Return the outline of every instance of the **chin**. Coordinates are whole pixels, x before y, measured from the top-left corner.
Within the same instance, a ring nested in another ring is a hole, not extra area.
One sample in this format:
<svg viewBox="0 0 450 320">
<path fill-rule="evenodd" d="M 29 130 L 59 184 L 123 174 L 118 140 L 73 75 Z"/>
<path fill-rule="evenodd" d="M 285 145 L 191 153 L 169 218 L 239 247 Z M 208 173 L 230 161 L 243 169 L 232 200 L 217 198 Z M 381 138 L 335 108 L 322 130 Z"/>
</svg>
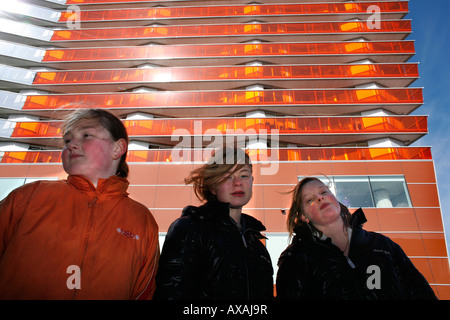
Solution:
<svg viewBox="0 0 450 320">
<path fill-rule="evenodd" d="M 230 202 L 230 207 L 233 209 L 239 209 L 246 205 L 249 202 L 247 201 L 242 201 L 238 202 Z"/>
</svg>

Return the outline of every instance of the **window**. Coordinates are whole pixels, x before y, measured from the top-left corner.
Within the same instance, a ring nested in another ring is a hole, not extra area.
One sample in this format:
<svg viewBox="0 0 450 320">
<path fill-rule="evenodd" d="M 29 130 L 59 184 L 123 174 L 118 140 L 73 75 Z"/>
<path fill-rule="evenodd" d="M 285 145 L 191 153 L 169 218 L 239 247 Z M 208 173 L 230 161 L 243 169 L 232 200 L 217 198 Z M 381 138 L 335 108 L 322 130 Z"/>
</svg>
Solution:
<svg viewBox="0 0 450 320">
<path fill-rule="evenodd" d="M 373 207 L 374 205 L 371 193 L 369 179 L 368 177 L 334 177 L 333 185 L 336 187 L 334 192 L 339 201 L 345 205 L 349 207 Z"/>
<path fill-rule="evenodd" d="M 405 180 L 403 176 L 341 176 L 323 177 L 317 176 L 321 181 L 328 185 L 339 201 L 346 206 L 354 208 L 363 207 L 391 208 L 394 207 L 412 207 L 411 202 Z M 303 177 L 299 177 L 300 181 Z"/>
<path fill-rule="evenodd" d="M 408 192 L 404 177 L 390 176 L 385 176 L 377 177 L 373 176 L 375 177 L 370 177 L 371 186 L 375 204 L 376 206 L 381 208 L 388 207 L 411 207 L 411 203 Z"/>
</svg>

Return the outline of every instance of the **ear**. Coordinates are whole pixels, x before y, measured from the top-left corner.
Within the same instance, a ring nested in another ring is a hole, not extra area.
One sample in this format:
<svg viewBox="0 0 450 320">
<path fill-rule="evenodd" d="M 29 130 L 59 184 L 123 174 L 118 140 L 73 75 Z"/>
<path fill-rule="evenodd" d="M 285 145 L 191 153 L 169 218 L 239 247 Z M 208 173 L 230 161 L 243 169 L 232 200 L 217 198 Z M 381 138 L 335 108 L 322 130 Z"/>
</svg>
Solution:
<svg viewBox="0 0 450 320">
<path fill-rule="evenodd" d="M 306 215 L 302 214 L 301 217 L 302 222 L 309 223 L 309 219 L 304 216 Z"/>
<path fill-rule="evenodd" d="M 114 142 L 113 159 L 116 160 L 120 158 L 127 150 L 127 143 L 125 139 L 120 139 Z"/>
</svg>

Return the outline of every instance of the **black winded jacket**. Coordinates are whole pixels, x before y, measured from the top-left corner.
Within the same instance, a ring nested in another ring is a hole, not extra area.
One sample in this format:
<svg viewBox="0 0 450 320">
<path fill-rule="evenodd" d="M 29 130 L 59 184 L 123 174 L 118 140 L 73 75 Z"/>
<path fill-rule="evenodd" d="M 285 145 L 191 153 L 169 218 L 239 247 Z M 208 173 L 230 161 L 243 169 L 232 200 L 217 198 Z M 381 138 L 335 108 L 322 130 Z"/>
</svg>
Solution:
<svg viewBox="0 0 450 320">
<path fill-rule="evenodd" d="M 331 243 L 331 239 L 321 240 L 313 234 L 309 226 L 304 224 L 294 230 L 295 236 L 291 244 L 282 254 L 278 262 L 279 267 L 276 281 L 277 299 L 384 299 L 436 299 L 435 294 L 424 277 L 415 267 L 400 247 L 387 237 L 377 233 L 366 231 L 360 226 L 367 221 L 362 210 L 358 209 L 352 216 L 351 220 L 352 230 L 348 260 L 339 248 Z M 379 277 L 380 289 L 374 288 L 376 273 Z M 379 267 L 379 273 L 368 267 L 375 266 Z"/>
<path fill-rule="evenodd" d="M 191 300 L 200 299 L 231 300 L 271 299 L 273 295 L 273 270 L 269 253 L 260 240 L 265 237 L 259 232 L 266 230 L 261 222 L 249 215 L 241 214 L 241 229 L 229 215 L 229 204 L 218 202 L 209 202 L 199 207 L 189 206 L 184 209 L 181 217 L 172 223 L 165 238 L 156 279 L 156 291 L 153 299 L 176 299 Z"/>
</svg>

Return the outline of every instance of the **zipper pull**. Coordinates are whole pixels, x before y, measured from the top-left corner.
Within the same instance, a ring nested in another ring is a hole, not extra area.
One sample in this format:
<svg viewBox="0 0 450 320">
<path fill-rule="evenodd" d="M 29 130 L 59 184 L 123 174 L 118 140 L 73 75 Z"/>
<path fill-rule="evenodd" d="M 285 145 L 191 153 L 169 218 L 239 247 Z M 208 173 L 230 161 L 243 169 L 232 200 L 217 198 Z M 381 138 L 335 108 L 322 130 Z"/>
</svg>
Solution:
<svg viewBox="0 0 450 320">
<path fill-rule="evenodd" d="M 247 244 L 243 233 L 241 235 L 243 242 L 245 248 L 247 248 Z"/>
<path fill-rule="evenodd" d="M 352 261 L 351 262 L 350 258 L 346 257 L 348 263 L 352 269 L 355 269 L 356 267 Z"/>
<path fill-rule="evenodd" d="M 91 202 L 89 202 L 88 206 L 89 208 L 93 207 L 96 203 L 98 199 L 98 198 L 96 195 Z"/>
</svg>

